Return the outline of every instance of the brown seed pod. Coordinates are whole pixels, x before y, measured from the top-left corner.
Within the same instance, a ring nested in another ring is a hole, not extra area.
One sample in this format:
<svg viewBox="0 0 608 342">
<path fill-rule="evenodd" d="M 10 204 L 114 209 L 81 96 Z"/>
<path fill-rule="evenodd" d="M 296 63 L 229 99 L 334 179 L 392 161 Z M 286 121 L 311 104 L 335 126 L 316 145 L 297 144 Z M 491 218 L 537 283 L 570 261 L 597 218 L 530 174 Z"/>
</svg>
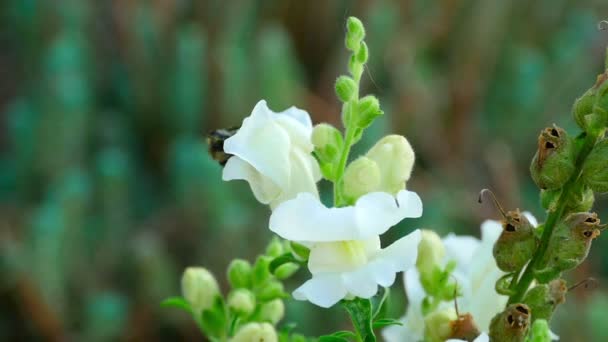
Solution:
<svg viewBox="0 0 608 342">
<path fill-rule="evenodd" d="M 526 294 L 523 300 L 530 308 L 532 315 L 532 321 L 539 319 L 546 319 L 549 323 L 556 306 L 565 302 L 565 296 L 568 291 L 566 283 L 563 279 L 556 279 L 547 284 L 540 284 L 529 290 Z"/>
<path fill-rule="evenodd" d="M 530 166 L 531 175 L 536 184 L 542 189 L 549 189 L 549 190 L 561 188 L 572 175 L 575 170 L 575 155 L 574 144 L 563 129 L 554 125 L 553 127 L 545 128 L 538 137 L 538 148 Z"/>
<path fill-rule="evenodd" d="M 483 194 L 490 194 L 495 205 L 503 217 L 502 222 L 503 230 L 495 244 L 493 250 L 493 254 L 499 269 L 506 272 L 514 272 L 519 270 L 532 258 L 537 246 L 537 241 L 534 232 L 534 228 L 527 218 L 517 209 L 513 211 L 505 212 L 493 193 L 489 189 L 484 189 L 480 192 L 479 201 L 481 203 Z"/>
</svg>

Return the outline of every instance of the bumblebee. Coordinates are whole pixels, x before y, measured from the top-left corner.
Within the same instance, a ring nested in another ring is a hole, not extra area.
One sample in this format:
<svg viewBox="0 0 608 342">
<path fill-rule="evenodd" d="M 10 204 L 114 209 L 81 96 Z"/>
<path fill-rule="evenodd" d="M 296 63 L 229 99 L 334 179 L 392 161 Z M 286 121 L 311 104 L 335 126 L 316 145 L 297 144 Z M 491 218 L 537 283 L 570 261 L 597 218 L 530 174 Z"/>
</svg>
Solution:
<svg viewBox="0 0 608 342">
<path fill-rule="evenodd" d="M 208 133 L 206 138 L 208 146 L 208 150 L 211 157 L 219 163 L 222 167 L 226 164 L 228 160 L 232 155 L 225 152 L 224 149 L 224 141 L 229 138 L 233 136 L 237 132 L 240 127 L 233 127 L 225 129 L 219 129 L 212 131 Z"/>
</svg>

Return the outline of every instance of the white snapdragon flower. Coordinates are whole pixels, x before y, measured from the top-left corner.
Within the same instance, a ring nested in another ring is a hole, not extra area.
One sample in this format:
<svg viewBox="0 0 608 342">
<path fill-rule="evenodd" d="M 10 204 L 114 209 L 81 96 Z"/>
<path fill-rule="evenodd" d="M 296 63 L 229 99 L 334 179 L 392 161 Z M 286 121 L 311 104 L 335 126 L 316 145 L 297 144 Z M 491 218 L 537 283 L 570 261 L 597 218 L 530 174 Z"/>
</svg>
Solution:
<svg viewBox="0 0 608 342">
<path fill-rule="evenodd" d="M 224 145 L 224 152 L 233 156 L 228 159 L 223 171 L 223 180 L 243 179 L 248 182 L 257 200 L 274 208 L 280 203 L 293 198 L 299 193 L 307 192 L 318 198 L 318 193 L 316 183 L 321 179 L 321 175 L 318 163 L 312 155 L 313 147 L 311 142 L 312 124 L 309 114 L 303 110 L 293 107 L 279 113 L 272 112 L 263 99 L 257 103 L 249 117 L 245 118 L 240 128 L 235 135 L 225 140 Z"/>
<path fill-rule="evenodd" d="M 449 261 L 456 261 L 456 268 L 452 274 L 457 281 L 459 292 L 463 295 L 457 298 L 460 312 L 471 314 L 480 330 L 488 333 L 490 323 L 495 314 L 503 310 L 508 298 L 495 292 L 495 283 L 504 273 L 496 265 L 492 251 L 494 244 L 502 231 L 501 222 L 488 220 L 481 225 L 482 236 L 481 240 L 471 236 L 457 236 L 451 233 L 442 240 L 446 253 L 443 261 L 444 265 Z M 392 326 L 383 330 L 384 339 L 389 342 L 406 341 L 420 341 L 424 339 L 424 316 L 422 312 L 422 301 L 427 295 L 420 281 L 420 275 L 417 269 L 410 269 L 404 275 L 404 281 L 409 305 L 406 314 L 402 319 L 404 326 Z M 450 302 L 442 302 L 435 310 L 445 310 L 455 305 Z M 487 341 L 487 335 L 482 334 L 475 341 Z M 531 221 L 534 225 L 536 220 L 532 217 Z"/>
<path fill-rule="evenodd" d="M 301 243 L 310 248 L 308 266 L 313 277 L 293 292 L 293 297 L 299 300 L 307 300 L 321 307 L 331 307 L 342 299 L 353 296 L 364 298 L 369 298 L 376 294 L 379 285 L 385 287 L 392 286 L 397 272 L 404 271 L 414 266 L 417 258 L 417 248 L 422 235 L 418 229 L 385 248 L 381 248 L 379 236 L 406 217 L 420 217 L 422 213 L 422 202 L 416 193 L 402 189 L 396 196 L 381 192 L 368 193 L 359 198 L 353 206 L 337 208 L 327 208 L 314 195 L 307 193 L 299 194 L 295 199 L 282 203 L 272 214 L 270 220 L 270 229 L 283 238 Z"/>
</svg>

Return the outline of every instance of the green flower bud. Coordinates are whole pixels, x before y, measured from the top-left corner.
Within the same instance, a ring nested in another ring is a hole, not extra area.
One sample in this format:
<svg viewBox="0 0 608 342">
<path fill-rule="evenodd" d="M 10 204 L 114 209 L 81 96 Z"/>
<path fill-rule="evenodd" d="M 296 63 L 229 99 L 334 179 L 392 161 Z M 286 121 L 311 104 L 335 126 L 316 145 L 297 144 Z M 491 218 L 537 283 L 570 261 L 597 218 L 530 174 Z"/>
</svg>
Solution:
<svg viewBox="0 0 608 342">
<path fill-rule="evenodd" d="M 275 329 L 271 324 L 267 323 L 259 323 L 251 322 L 253 323 L 248 323 L 241 327 L 236 334 L 229 342 L 277 342 L 278 338 L 277 333 Z"/>
<path fill-rule="evenodd" d="M 556 339 L 554 335 L 551 332 L 547 321 L 543 319 L 538 319 L 533 322 L 527 342 L 549 342 Z"/>
<path fill-rule="evenodd" d="M 401 190 L 405 189 L 406 183 L 409 179 L 411 175 L 415 160 L 415 154 L 409 142 L 405 137 L 398 135 L 388 135 L 379 140 L 365 155 L 376 162 L 380 169 L 381 179 L 380 187 L 376 190 L 395 194 Z"/>
<path fill-rule="evenodd" d="M 284 297 L 285 295 L 283 284 L 277 281 L 272 281 L 267 284 L 261 287 L 257 293 L 257 297 L 261 302 L 265 302 Z"/>
<path fill-rule="evenodd" d="M 529 290 L 526 294 L 523 300 L 530 308 L 532 316 L 532 321 L 535 321 L 539 319 L 550 321 L 553 313 L 558 305 L 565 302 L 565 296 L 568 290 L 565 281 L 562 279 L 556 279 L 547 284 L 540 284 Z"/>
<path fill-rule="evenodd" d="M 275 299 L 271 301 L 262 305 L 261 306 L 259 313 L 256 317 L 257 320 L 262 321 L 270 322 L 271 324 L 275 325 L 284 317 L 285 311 L 285 307 L 283 301 L 280 299 Z"/>
<path fill-rule="evenodd" d="M 490 324 L 490 331 L 489 335 L 491 341 L 512 342 L 524 342 L 529 329 L 531 320 L 529 307 L 524 304 L 511 304 L 502 312 L 497 314 L 492 320 Z"/>
<path fill-rule="evenodd" d="M 355 52 L 358 51 L 361 42 L 365 36 L 365 30 L 363 25 L 361 21 L 357 18 L 352 16 L 347 19 L 347 23 L 346 27 L 347 29 L 346 40 L 345 44 L 348 49 Z"/>
<path fill-rule="evenodd" d="M 416 264 L 417 268 L 421 274 L 432 272 L 433 268 L 434 268 L 441 263 L 445 255 L 445 248 L 438 234 L 431 230 L 422 229 L 422 238 L 418 246 L 418 254 Z"/>
<path fill-rule="evenodd" d="M 593 87 L 588 90 L 580 97 L 575 101 L 573 107 L 572 112 L 575 120 L 580 127 L 585 131 L 587 126 L 587 121 L 586 116 L 593 113 L 593 109 L 595 102 L 595 87 Z"/>
<path fill-rule="evenodd" d="M 343 176 L 343 192 L 345 197 L 349 203 L 353 203 L 361 196 L 378 189 L 380 184 L 380 170 L 376 162 L 366 157 L 361 157 L 348 165 Z"/>
<path fill-rule="evenodd" d="M 338 97 L 342 102 L 347 102 L 354 98 L 358 90 L 358 87 L 355 81 L 351 78 L 347 76 L 341 76 L 337 78 L 335 85 L 335 90 Z"/>
<path fill-rule="evenodd" d="M 432 312 L 424 318 L 425 327 L 424 334 L 426 342 L 442 342 L 449 338 L 452 334 L 452 321 L 457 320 L 458 316 L 454 308 L 449 308 L 444 310 Z"/>
<path fill-rule="evenodd" d="M 359 100 L 357 104 L 357 109 L 356 126 L 362 129 L 367 127 L 379 116 L 383 114 L 383 112 L 380 108 L 379 100 L 374 96 L 368 95 Z"/>
<path fill-rule="evenodd" d="M 356 52 L 356 57 L 355 57 L 358 63 L 363 64 L 365 64 L 368 60 L 369 55 L 369 51 L 366 43 L 365 42 L 361 42 L 360 47 L 357 53 Z"/>
<path fill-rule="evenodd" d="M 566 212 L 586 212 L 592 209 L 594 203 L 595 197 L 592 189 L 585 186 L 582 190 L 572 193 L 572 194 L 566 206 Z"/>
<path fill-rule="evenodd" d="M 250 263 L 248 261 L 241 259 L 234 259 L 228 267 L 227 274 L 228 281 L 232 288 L 247 288 L 251 287 L 252 268 Z"/>
<path fill-rule="evenodd" d="M 271 278 L 271 275 L 269 267 L 271 262 L 272 262 L 273 258 L 268 256 L 260 256 L 256 259 L 256 263 L 254 265 L 252 273 L 252 283 L 253 287 L 255 287 L 262 284 L 266 281 Z"/>
<path fill-rule="evenodd" d="M 594 191 L 600 193 L 608 192 L 608 139 L 603 139 L 597 143 L 585 160 L 582 170 L 582 180 Z"/>
<path fill-rule="evenodd" d="M 300 267 L 298 264 L 294 263 L 285 263 L 277 268 L 274 273 L 274 274 L 277 278 L 281 280 L 286 279 L 293 275 L 294 273 L 298 271 Z"/>
<path fill-rule="evenodd" d="M 497 264 L 498 268 L 505 272 L 514 272 L 520 270 L 532 257 L 536 249 L 538 243 L 534 232 L 534 228 L 527 218 L 518 210 L 510 211 L 505 214 L 501 209 L 503 216 L 502 224 L 503 230 L 493 248 L 493 254 Z"/>
<path fill-rule="evenodd" d="M 315 126 L 312 133 L 311 140 L 315 148 L 314 152 L 319 162 L 322 173 L 325 178 L 329 180 L 335 181 L 334 169 L 337 165 L 340 156 L 339 154 L 343 147 L 343 138 L 341 133 L 334 126 L 324 123 Z"/>
<path fill-rule="evenodd" d="M 244 288 L 240 288 L 233 291 L 229 294 L 227 303 L 229 308 L 239 316 L 247 316 L 251 314 L 254 310 L 256 306 L 256 302 L 254 294 L 250 291 Z"/>
<path fill-rule="evenodd" d="M 194 312 L 200 313 L 202 311 L 211 307 L 216 297 L 219 296 L 219 287 L 215 278 L 208 270 L 202 267 L 187 267 L 184 272 L 181 279 L 182 295 L 190 305 Z"/>
<path fill-rule="evenodd" d="M 281 241 L 278 237 L 274 236 L 271 241 L 266 248 L 265 254 L 274 258 L 278 257 L 284 253 L 283 245 Z"/>
<path fill-rule="evenodd" d="M 531 163 L 530 170 L 533 179 L 538 186 L 542 189 L 554 189 L 561 188 L 572 175 L 575 170 L 575 157 L 574 144 L 563 129 L 556 126 L 544 129 L 541 133 L 538 139 L 538 149 Z"/>
<path fill-rule="evenodd" d="M 605 227 L 601 225 L 596 213 L 590 213 L 584 212 L 571 214 L 563 221 L 556 226 L 550 240 L 545 254 L 541 264 L 545 268 L 535 270 L 535 277 L 541 283 L 546 283 L 553 279 L 559 277 L 562 272 L 576 267 L 582 263 L 586 258 L 589 252 L 591 246 L 592 240 L 600 235 L 600 230 Z"/>
</svg>

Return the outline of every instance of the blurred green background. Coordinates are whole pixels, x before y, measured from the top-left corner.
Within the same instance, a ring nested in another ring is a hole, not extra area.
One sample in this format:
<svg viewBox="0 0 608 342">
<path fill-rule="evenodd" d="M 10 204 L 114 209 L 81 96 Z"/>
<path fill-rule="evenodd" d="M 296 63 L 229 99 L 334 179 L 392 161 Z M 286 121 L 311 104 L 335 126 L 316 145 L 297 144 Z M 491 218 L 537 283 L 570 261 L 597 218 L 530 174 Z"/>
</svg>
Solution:
<svg viewBox="0 0 608 342">
<path fill-rule="evenodd" d="M 224 269 L 233 257 L 252 259 L 272 236 L 266 228 L 269 209 L 256 202 L 245 182 L 221 182 L 221 169 L 208 155 L 204 135 L 211 129 L 238 125 L 259 99 L 266 99 L 276 112 L 294 104 L 311 112 L 314 122 L 339 123 L 339 104 L 332 89 L 335 78 L 346 71 L 347 52 L 343 46 L 345 20 L 350 14 L 360 17 L 367 27 L 370 62 L 364 76 L 364 91 L 378 95 L 386 115 L 376 122 L 354 152 L 361 153 L 387 132 L 405 135 L 417 151 L 417 165 L 408 187 L 420 193 L 426 209 L 422 219 L 404 221 L 387 237 L 390 241 L 418 227 L 478 235 L 480 222 L 498 214 L 490 205 L 478 205 L 477 194 L 484 187 L 492 188 L 506 207 L 528 209 L 542 220 L 538 191 L 527 174 L 539 130 L 552 123 L 576 131 L 570 112 L 572 101 L 594 83 L 595 76 L 602 71 L 608 32 L 597 32 L 597 22 L 608 17 L 608 3 L 598 0 L 485 1 L 481 0 L 399 1 L 337 1 L 55 0 L 2 0 L 0 12 L 0 340 L 147 340 L 200 340 L 195 324 L 184 313 L 158 307 L 162 299 L 179 293 L 179 276 L 186 265 L 203 265 L 212 270 L 226 288 Z M 608 341 L 608 237 L 602 236 L 595 242 L 588 262 L 567 276 L 573 282 L 592 276 L 600 280 L 598 288 L 573 290 L 551 325 L 564 341 Z M 296 331 L 313 336 L 349 326 L 340 310 L 322 310 L 305 303 L 288 301 L 288 316 L 298 324 Z M 399 280 L 391 308 L 396 316 L 402 315 L 404 302 Z M 598 197 L 596 208 L 608 220 L 605 197 Z M 303 271 L 286 286 L 291 290 L 308 275 Z"/>
</svg>

